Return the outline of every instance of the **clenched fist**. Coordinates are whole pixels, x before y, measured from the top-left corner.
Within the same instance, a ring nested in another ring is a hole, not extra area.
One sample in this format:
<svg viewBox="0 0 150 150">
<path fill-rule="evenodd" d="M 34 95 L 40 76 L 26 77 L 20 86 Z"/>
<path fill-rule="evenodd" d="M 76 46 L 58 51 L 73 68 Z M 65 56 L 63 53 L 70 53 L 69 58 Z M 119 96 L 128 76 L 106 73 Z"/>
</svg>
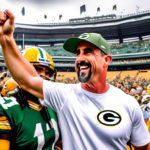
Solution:
<svg viewBox="0 0 150 150">
<path fill-rule="evenodd" d="M 15 26 L 14 21 L 15 17 L 9 10 L 5 10 L 5 12 L 0 11 L 0 44 L 6 40 L 6 38 L 12 37 L 13 35 L 14 30 Z"/>
</svg>

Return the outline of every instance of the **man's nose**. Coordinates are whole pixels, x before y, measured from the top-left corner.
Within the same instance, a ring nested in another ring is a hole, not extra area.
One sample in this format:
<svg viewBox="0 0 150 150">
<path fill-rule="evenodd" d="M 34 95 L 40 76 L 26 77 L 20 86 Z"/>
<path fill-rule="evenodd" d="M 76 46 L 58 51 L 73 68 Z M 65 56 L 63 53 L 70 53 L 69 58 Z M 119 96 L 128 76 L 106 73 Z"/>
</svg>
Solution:
<svg viewBox="0 0 150 150">
<path fill-rule="evenodd" d="M 86 60 L 86 58 L 84 54 L 82 53 L 81 52 L 79 56 L 78 54 L 77 61 L 79 63 Z"/>
</svg>

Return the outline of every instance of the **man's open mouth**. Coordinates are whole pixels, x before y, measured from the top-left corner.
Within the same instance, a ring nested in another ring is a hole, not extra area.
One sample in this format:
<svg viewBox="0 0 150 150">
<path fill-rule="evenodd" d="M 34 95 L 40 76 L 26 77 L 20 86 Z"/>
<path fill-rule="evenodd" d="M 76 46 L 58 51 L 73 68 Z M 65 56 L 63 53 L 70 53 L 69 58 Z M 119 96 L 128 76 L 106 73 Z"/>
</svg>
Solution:
<svg viewBox="0 0 150 150">
<path fill-rule="evenodd" d="M 81 62 L 77 65 L 78 71 L 77 70 L 79 81 L 82 82 L 86 82 L 90 79 L 91 73 L 91 64 L 88 62 L 83 61 Z"/>
<path fill-rule="evenodd" d="M 88 73 L 90 69 L 90 67 L 88 66 L 81 66 L 79 67 L 80 73 L 81 74 L 82 73 L 87 74 L 88 74 Z"/>
</svg>

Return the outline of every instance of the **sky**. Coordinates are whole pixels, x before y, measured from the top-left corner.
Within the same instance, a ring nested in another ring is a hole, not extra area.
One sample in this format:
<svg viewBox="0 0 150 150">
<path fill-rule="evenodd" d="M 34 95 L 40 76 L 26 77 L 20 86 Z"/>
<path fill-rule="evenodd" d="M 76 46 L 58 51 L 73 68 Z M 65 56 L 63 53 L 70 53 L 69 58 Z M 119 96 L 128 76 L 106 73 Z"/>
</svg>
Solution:
<svg viewBox="0 0 150 150">
<path fill-rule="evenodd" d="M 15 22 L 18 23 L 45 23 L 66 22 L 70 20 L 68 19 L 74 18 L 78 18 L 88 16 L 92 17 L 94 16 L 98 16 L 112 14 L 120 15 L 124 15 L 137 12 L 137 6 L 139 7 L 138 11 L 140 12 L 141 11 L 150 10 L 150 0 L 0 0 L 0 10 L 3 11 L 8 8 L 15 16 Z M 86 7 L 86 12 L 81 14 L 80 13 L 80 6 L 84 5 L 85 3 Z M 25 8 L 25 16 L 22 16 L 21 11 L 24 6 Z M 117 9 L 118 10 L 114 11 L 112 9 L 114 5 L 117 5 Z M 100 7 L 100 12 L 97 13 L 97 8 Z M 63 15 L 62 16 L 61 20 L 59 20 L 59 15 Z M 44 18 L 44 15 L 47 15 L 47 19 Z"/>
</svg>

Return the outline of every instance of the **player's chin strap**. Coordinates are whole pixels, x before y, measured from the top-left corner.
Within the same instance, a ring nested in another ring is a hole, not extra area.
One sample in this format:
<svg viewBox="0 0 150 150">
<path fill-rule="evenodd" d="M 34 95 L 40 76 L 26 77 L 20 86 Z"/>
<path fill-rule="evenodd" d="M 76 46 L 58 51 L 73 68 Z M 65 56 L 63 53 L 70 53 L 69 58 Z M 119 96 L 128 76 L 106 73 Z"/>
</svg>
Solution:
<svg viewBox="0 0 150 150">
<path fill-rule="evenodd" d="M 42 74 L 39 74 L 39 76 L 45 80 L 50 80 L 50 79 Z"/>
<path fill-rule="evenodd" d="M 45 80 L 49 80 L 55 82 L 57 73 L 56 69 L 53 74 L 50 78 L 47 77 L 42 74 L 39 74 L 39 76 Z"/>
</svg>

